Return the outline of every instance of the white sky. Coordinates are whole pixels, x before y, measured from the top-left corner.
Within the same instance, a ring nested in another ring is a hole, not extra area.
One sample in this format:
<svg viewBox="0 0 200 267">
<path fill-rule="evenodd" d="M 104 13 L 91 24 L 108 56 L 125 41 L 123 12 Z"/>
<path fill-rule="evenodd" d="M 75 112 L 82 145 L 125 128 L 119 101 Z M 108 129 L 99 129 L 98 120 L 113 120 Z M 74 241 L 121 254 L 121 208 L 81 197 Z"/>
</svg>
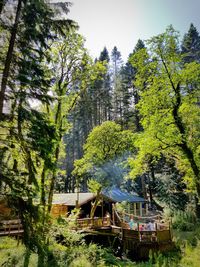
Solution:
<svg viewBox="0 0 200 267">
<path fill-rule="evenodd" d="M 145 40 L 164 31 L 168 25 L 172 24 L 175 29 L 179 31 L 182 35 L 188 31 L 191 21 L 200 32 L 200 0 L 71 0 L 73 5 L 70 9 L 69 17 L 77 22 L 80 27 L 79 31 L 86 39 L 86 46 L 93 57 L 98 57 L 105 45 L 110 52 L 115 45 L 121 53 L 124 60 L 126 60 L 128 55 L 132 52 L 139 38 Z"/>
</svg>

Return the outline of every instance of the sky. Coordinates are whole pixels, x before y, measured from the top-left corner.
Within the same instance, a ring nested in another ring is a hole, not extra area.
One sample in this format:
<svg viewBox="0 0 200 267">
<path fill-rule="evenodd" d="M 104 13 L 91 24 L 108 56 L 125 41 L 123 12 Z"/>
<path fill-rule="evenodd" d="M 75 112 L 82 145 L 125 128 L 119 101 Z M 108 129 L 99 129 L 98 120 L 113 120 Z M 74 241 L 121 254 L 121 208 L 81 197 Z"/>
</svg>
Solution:
<svg viewBox="0 0 200 267">
<path fill-rule="evenodd" d="M 121 53 L 125 62 L 129 54 L 133 51 L 138 39 L 146 40 L 165 31 L 166 27 L 172 24 L 175 29 L 179 31 L 182 37 L 188 30 L 191 23 L 200 31 L 200 0 L 69 0 L 74 4 L 70 8 L 69 18 L 75 20 L 79 25 L 79 32 L 85 37 L 86 41 L 85 45 L 93 58 L 98 57 L 105 46 L 106 46 L 110 53 L 115 45 Z"/>
</svg>

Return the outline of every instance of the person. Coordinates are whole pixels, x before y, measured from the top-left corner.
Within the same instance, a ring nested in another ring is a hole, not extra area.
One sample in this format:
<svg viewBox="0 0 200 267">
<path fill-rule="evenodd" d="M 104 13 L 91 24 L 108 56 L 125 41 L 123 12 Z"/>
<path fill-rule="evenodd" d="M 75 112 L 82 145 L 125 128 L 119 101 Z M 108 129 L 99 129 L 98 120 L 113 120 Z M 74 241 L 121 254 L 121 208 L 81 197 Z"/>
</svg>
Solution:
<svg viewBox="0 0 200 267">
<path fill-rule="evenodd" d="M 144 229 L 144 225 L 143 224 L 139 224 L 139 231 L 143 231 Z"/>
<path fill-rule="evenodd" d="M 149 221 L 147 227 L 149 232 L 150 231 L 154 231 L 155 230 L 155 226 L 152 221 Z"/>
<path fill-rule="evenodd" d="M 132 229 L 134 228 L 134 222 L 132 217 L 129 222 L 129 226 L 131 230 Z"/>
</svg>

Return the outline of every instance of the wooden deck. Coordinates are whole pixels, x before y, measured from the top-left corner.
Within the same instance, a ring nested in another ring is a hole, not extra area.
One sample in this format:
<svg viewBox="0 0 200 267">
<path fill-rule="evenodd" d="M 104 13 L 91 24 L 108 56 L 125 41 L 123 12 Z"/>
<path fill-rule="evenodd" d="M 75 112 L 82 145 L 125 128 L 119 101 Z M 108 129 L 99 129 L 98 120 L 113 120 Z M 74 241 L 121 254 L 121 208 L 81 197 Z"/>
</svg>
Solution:
<svg viewBox="0 0 200 267">
<path fill-rule="evenodd" d="M 124 222 L 118 223 L 118 225 L 113 225 L 110 217 L 99 217 L 97 218 L 89 218 L 77 219 L 75 224 L 77 229 L 81 230 L 86 229 L 104 229 L 110 228 L 112 233 L 114 233 L 117 235 L 121 234 L 124 238 L 134 239 L 135 240 L 139 242 L 145 242 L 143 241 L 154 242 L 163 242 L 168 241 L 172 239 L 171 234 L 170 224 L 163 224 L 155 223 L 155 229 L 151 231 L 143 229 L 144 230 L 139 230 L 140 227 L 138 223 L 137 229 L 130 229 L 130 227 L 128 223 Z"/>
<path fill-rule="evenodd" d="M 139 230 L 139 225 L 136 230 L 130 229 L 129 224 L 124 222 L 119 223 L 119 225 L 114 225 L 110 217 L 96 218 L 85 218 L 76 220 L 74 229 L 81 232 L 86 233 L 86 237 L 89 238 L 89 241 L 96 242 L 102 245 L 108 244 L 109 246 L 113 246 L 114 243 L 117 248 L 120 244 L 123 252 L 128 253 L 129 257 L 135 260 L 140 259 L 147 259 L 149 254 L 150 249 L 152 252 L 171 250 L 174 246 L 171 233 L 170 225 L 162 224 L 162 227 L 158 225 L 156 226 L 154 231 Z M 24 231 L 20 220 L 5 220 L 0 222 L 0 236 L 12 236 L 19 237 L 23 235 Z"/>
<path fill-rule="evenodd" d="M 89 241 L 96 242 L 101 245 L 106 245 L 112 246 L 114 244 L 121 247 L 121 251 L 126 253 L 131 259 L 136 260 L 143 260 L 148 259 L 150 250 L 152 251 L 152 253 L 160 251 L 169 251 L 174 248 L 174 244 L 172 241 L 171 229 L 169 224 L 162 225 L 162 227 L 156 227 L 155 231 L 139 230 L 133 230 L 129 228 L 127 223 L 124 223 L 119 226 L 113 225 L 111 220 L 107 221 L 100 218 L 95 218 L 94 220 L 88 219 L 79 219 L 79 226 L 78 230 L 85 233 Z"/>
</svg>

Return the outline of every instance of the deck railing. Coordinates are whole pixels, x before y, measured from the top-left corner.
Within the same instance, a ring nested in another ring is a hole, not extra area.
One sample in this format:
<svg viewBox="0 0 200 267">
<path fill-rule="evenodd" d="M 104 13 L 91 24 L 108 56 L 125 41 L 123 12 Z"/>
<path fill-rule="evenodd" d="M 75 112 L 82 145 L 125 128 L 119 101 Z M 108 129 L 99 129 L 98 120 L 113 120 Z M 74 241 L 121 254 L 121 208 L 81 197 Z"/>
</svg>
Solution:
<svg viewBox="0 0 200 267">
<path fill-rule="evenodd" d="M 80 229 L 87 228 L 97 228 L 106 227 L 111 225 L 111 222 L 110 217 L 105 217 L 101 218 L 97 217 L 99 218 L 89 218 L 77 219 L 76 222 L 76 227 Z"/>
<path fill-rule="evenodd" d="M 123 236 L 125 239 L 129 239 L 134 240 L 140 242 L 158 242 L 158 243 L 162 242 L 166 242 L 171 241 L 171 234 L 170 229 L 162 230 L 148 231 L 146 230 L 142 231 L 127 229 L 124 228 L 122 231 L 123 231 Z"/>
<path fill-rule="evenodd" d="M 0 222 L 0 236 L 15 236 L 22 235 L 24 231 L 21 223 L 21 220 L 17 219 L 13 220 L 4 220 Z"/>
</svg>

